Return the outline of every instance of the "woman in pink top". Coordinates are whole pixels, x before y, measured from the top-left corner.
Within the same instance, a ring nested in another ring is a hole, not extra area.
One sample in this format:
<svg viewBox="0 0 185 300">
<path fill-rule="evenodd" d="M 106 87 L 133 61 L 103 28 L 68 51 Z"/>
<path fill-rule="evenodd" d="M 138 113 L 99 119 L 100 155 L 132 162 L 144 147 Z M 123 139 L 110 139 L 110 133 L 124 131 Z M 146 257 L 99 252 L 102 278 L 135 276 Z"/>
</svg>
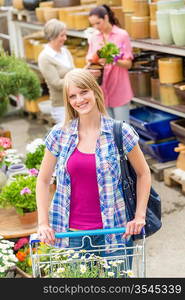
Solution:
<svg viewBox="0 0 185 300">
<path fill-rule="evenodd" d="M 66 112 L 64 125 L 58 124 L 52 128 L 45 139 L 46 149 L 37 180 L 36 194 L 38 211 L 38 233 L 42 242 L 53 243 L 57 247 L 68 247 L 72 248 L 81 247 L 88 251 L 92 251 L 99 256 L 123 256 L 125 252 L 123 246 L 132 247 L 133 243 L 132 235 L 140 232 L 145 223 L 145 217 L 150 187 L 150 171 L 138 144 L 138 136 L 129 124 L 122 123 L 122 133 L 124 152 L 137 173 L 137 207 L 134 220 L 128 221 L 121 178 L 120 159 L 113 132 L 114 120 L 107 116 L 102 91 L 92 74 L 87 69 L 74 69 L 66 74 L 64 81 L 64 100 Z M 91 244 L 88 238 L 82 241 L 82 236 L 60 239 L 55 237 L 55 232 L 65 232 L 70 231 L 93 230 L 95 234 L 91 235 Z M 50 211 L 48 216 L 49 193 L 49 185 L 55 167 L 56 167 L 57 187 L 50 206 Z M 95 230 L 102 229 L 118 228 L 125 227 L 126 233 L 97 235 Z M 120 270 L 131 269 L 132 260 L 127 263 L 123 269 L 119 265 Z M 113 247 L 118 246 L 109 253 L 101 250 L 108 246 Z M 132 248 L 128 248 L 128 255 L 132 254 Z M 121 249 L 117 250 L 120 244 L 123 245 Z"/>
<path fill-rule="evenodd" d="M 42 241 L 49 243 L 54 242 L 57 247 L 68 246 L 68 241 L 64 239 L 55 239 L 54 232 L 65 232 L 70 229 L 75 230 L 92 230 L 104 228 L 126 227 L 126 234 L 110 235 L 106 236 L 106 244 L 125 243 L 124 238 L 134 234 L 138 234 L 145 223 L 145 217 L 146 209 L 150 187 L 150 171 L 138 144 L 138 137 L 130 125 L 124 122 L 122 125 L 123 143 L 124 151 L 135 170 L 137 177 L 137 206 L 135 217 L 132 221 L 127 221 L 121 177 L 120 160 L 118 150 L 114 139 L 113 130 L 114 120 L 107 116 L 105 108 L 103 94 L 93 75 L 87 69 L 74 69 L 66 74 L 64 81 L 64 101 L 66 110 L 65 121 L 64 125 L 58 124 L 53 127 L 45 138 L 46 149 L 37 180 L 36 196 L 38 209 L 38 232 Z M 49 186 L 53 172 L 56 166 L 57 186 L 50 208 L 49 216 L 48 217 Z"/>
<path fill-rule="evenodd" d="M 89 20 L 92 26 L 100 32 L 93 34 L 89 41 L 89 48 L 87 56 L 87 59 L 89 63 L 92 61 L 93 57 L 98 50 L 108 42 L 112 42 L 118 46 L 124 54 L 122 58 L 117 60 L 117 62 L 113 64 L 106 64 L 104 68 L 102 88 L 104 93 L 106 107 L 110 116 L 116 119 L 120 120 L 124 120 L 129 123 L 129 104 L 133 96 L 133 94 L 129 78 L 128 71 L 131 68 L 133 56 L 132 51 L 130 40 L 127 32 L 124 30 L 118 27 L 119 22 L 114 16 L 114 14 L 110 8 L 106 5 L 102 5 L 92 9 L 89 15 Z M 102 59 L 98 59 L 100 64 L 104 64 L 106 60 Z"/>
</svg>

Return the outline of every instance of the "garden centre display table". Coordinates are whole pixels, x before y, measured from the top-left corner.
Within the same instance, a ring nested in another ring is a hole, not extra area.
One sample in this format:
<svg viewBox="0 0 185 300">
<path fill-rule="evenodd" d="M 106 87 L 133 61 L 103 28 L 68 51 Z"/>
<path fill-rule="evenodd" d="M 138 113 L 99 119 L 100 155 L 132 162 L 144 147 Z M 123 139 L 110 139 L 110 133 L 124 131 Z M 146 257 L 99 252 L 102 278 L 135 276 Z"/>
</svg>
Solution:
<svg viewBox="0 0 185 300">
<path fill-rule="evenodd" d="M 17 238 L 21 237 L 28 236 L 33 233 L 36 233 L 37 231 L 37 224 L 22 224 L 14 208 L 5 209 L 1 208 L 0 209 L 0 235 L 7 239 L 13 238 Z"/>
</svg>

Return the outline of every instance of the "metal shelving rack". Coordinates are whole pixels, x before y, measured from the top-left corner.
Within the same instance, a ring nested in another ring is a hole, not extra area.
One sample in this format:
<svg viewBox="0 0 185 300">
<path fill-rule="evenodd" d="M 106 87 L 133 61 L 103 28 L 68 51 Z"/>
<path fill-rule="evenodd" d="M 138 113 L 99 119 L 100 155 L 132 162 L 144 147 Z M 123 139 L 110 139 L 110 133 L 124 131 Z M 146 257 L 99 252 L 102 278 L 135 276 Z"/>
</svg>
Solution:
<svg viewBox="0 0 185 300">
<path fill-rule="evenodd" d="M 7 14 L 8 18 L 9 26 L 10 39 L 12 44 L 11 48 L 14 52 L 16 56 L 24 58 L 24 51 L 23 40 L 22 29 L 25 28 L 32 30 L 43 30 L 43 25 L 36 22 L 31 23 L 23 21 L 13 20 L 12 21 L 11 14 L 14 9 L 10 9 Z M 132 47 L 145 49 L 147 50 L 156 51 L 168 54 L 181 56 L 185 56 L 185 47 L 178 47 L 174 45 L 163 45 L 160 40 L 146 39 L 141 39 L 139 40 L 131 40 Z M 157 101 L 151 98 L 140 98 L 134 97 L 131 101 L 139 104 L 148 106 L 156 108 L 176 115 L 185 118 L 185 106 L 166 106 L 161 104 Z M 67 30 L 67 35 L 77 37 L 83 38 L 87 38 L 85 32 L 86 31 Z M 30 62 L 29 61 L 29 65 L 33 68 L 38 70 L 37 65 Z"/>
</svg>

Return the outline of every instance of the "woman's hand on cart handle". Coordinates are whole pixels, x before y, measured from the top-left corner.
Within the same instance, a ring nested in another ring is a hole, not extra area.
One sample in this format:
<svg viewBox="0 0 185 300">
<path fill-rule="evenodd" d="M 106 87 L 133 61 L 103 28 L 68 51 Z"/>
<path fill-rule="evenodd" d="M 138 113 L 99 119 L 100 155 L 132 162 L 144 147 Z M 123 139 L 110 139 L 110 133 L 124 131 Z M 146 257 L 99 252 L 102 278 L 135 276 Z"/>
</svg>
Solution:
<svg viewBox="0 0 185 300">
<path fill-rule="evenodd" d="M 126 231 L 123 236 L 125 238 L 126 238 L 131 235 L 135 235 L 140 234 L 140 233 L 142 229 L 145 225 L 146 223 L 144 218 L 136 218 L 135 216 L 135 218 L 127 223 L 126 227 Z"/>
<path fill-rule="evenodd" d="M 55 235 L 53 230 L 49 225 L 45 224 L 43 225 L 39 225 L 38 228 L 38 232 L 37 230 L 38 235 L 38 239 L 39 238 L 41 242 L 49 244 L 54 244 L 55 240 Z"/>
</svg>

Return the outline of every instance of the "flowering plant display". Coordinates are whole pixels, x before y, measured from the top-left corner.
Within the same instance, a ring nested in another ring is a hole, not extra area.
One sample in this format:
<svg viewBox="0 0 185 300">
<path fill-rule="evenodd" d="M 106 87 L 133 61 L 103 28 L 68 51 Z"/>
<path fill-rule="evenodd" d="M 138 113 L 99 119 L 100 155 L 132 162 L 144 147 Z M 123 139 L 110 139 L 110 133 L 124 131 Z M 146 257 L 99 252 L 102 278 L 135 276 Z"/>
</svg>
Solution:
<svg viewBox="0 0 185 300">
<path fill-rule="evenodd" d="M 24 174 L 26 175 L 20 174 L 22 175 L 16 175 L 16 180 L 7 185 L 4 186 L 1 191 L 0 196 L 0 206 L 3 207 L 15 207 L 15 208 L 17 212 L 18 213 L 22 215 L 26 212 L 32 212 L 36 210 L 36 181 L 37 177 L 32 175 L 30 175 Z"/>
<path fill-rule="evenodd" d="M 5 156 L 6 156 L 6 150 L 12 147 L 12 143 L 10 138 L 4 137 L 0 137 L 0 168 L 3 165 Z"/>
<path fill-rule="evenodd" d="M 39 138 L 37 139 L 36 139 L 29 144 L 27 145 L 26 149 L 27 153 L 26 156 L 25 163 L 27 167 L 27 168 L 32 169 L 34 168 L 39 169 L 40 167 L 40 165 L 44 155 L 45 147 L 44 141 L 40 138 Z"/>
<path fill-rule="evenodd" d="M 1 278 L 5 277 L 7 273 L 10 268 L 15 266 L 18 261 L 18 260 L 15 255 L 13 251 L 14 242 L 9 241 L 2 238 L 4 237 L 0 236 L 0 278 Z"/>
<path fill-rule="evenodd" d="M 51 255 L 41 255 L 39 259 L 42 263 L 40 265 L 42 277 L 57 278 L 109 278 L 114 277 L 119 278 L 134 277 L 132 270 L 124 270 L 126 264 L 124 259 L 107 259 L 94 254 L 82 249 L 78 251 L 71 249 L 67 250 L 61 249 L 52 249 L 50 245 L 50 248 L 47 253 Z M 50 261 L 55 261 L 51 268 Z M 45 251 L 41 251 L 40 254 L 46 253 L 46 248 Z M 46 245 L 43 247 L 48 247 Z"/>
<path fill-rule="evenodd" d="M 29 243 L 29 239 L 26 237 L 22 237 L 24 238 L 20 238 L 15 244 L 14 247 L 14 251 L 16 254 L 17 261 L 16 265 L 22 270 L 28 274 L 32 275 L 32 266 L 30 254 Z"/>
<path fill-rule="evenodd" d="M 6 166 L 8 166 L 12 164 L 17 164 L 22 163 L 24 156 L 23 154 L 19 153 L 18 153 L 17 149 L 7 149 L 9 150 L 5 150 L 4 162 Z"/>
</svg>

